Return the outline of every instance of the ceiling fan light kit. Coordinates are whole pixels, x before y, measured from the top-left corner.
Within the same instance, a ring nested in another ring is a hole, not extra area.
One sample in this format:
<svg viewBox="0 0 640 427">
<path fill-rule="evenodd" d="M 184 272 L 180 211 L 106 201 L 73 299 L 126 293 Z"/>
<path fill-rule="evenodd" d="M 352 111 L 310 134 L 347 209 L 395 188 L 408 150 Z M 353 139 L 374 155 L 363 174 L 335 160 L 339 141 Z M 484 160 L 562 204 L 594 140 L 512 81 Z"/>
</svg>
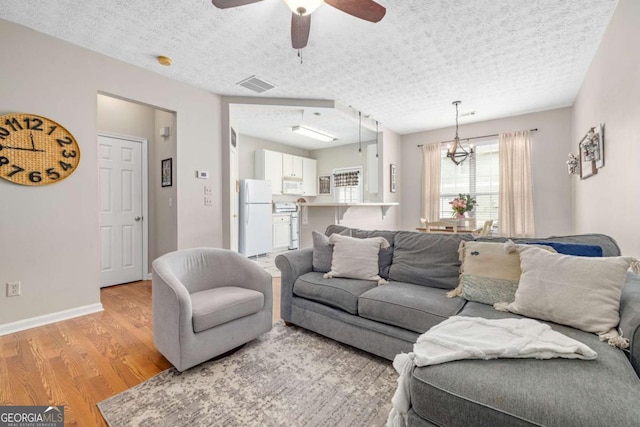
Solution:
<svg viewBox="0 0 640 427">
<path fill-rule="evenodd" d="M 291 10 L 294 13 L 305 16 L 310 14 L 316 10 L 325 0 L 284 0 L 287 5 Z"/>
<path fill-rule="evenodd" d="M 386 8 L 372 0 L 283 0 L 292 11 L 291 32 L 292 47 L 299 50 L 307 46 L 310 30 L 310 14 L 318 8 L 322 3 L 326 3 L 335 8 L 345 13 L 364 20 L 375 23 L 380 21 L 386 15 Z M 212 0 L 212 4 L 216 7 L 222 9 L 243 6 L 248 4 L 255 3 L 263 0 Z"/>
</svg>

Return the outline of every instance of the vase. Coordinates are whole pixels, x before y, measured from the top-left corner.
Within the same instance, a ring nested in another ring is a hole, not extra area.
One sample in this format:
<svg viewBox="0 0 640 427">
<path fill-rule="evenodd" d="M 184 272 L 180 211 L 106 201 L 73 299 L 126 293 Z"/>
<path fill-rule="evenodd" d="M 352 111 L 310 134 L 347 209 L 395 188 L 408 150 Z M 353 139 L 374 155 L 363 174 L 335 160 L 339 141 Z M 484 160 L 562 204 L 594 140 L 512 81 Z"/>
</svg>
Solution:
<svg viewBox="0 0 640 427">
<path fill-rule="evenodd" d="M 458 225 L 464 227 L 466 224 L 466 218 L 464 214 L 462 213 L 457 213 L 456 216 L 457 221 Z"/>
</svg>

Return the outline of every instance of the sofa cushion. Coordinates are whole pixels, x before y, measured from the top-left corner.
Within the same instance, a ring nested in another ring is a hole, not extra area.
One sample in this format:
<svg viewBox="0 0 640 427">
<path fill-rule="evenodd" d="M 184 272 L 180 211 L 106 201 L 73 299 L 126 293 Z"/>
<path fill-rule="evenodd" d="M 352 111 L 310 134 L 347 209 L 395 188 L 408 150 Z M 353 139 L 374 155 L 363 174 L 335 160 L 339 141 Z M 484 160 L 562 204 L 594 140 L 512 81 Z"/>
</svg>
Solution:
<svg viewBox="0 0 640 427">
<path fill-rule="evenodd" d="M 367 291 L 360 295 L 358 305 L 358 313 L 362 317 L 411 330 L 422 334 L 434 325 L 439 323 L 451 316 L 456 315 L 464 305 L 465 301 L 459 298 L 452 299 L 447 297 L 443 290 L 401 282 L 390 282 L 388 285 L 377 287 Z"/>
<path fill-rule="evenodd" d="M 599 246 L 602 250 L 602 256 L 608 257 L 621 255 L 620 249 L 615 240 L 609 236 L 601 234 L 579 234 L 581 235 L 558 236 L 553 236 L 546 238 L 511 238 L 517 244 L 525 244 L 531 242 L 541 243 L 553 241 L 553 242 L 575 244 Z M 508 240 L 508 238 L 502 237 L 478 237 L 476 241 L 483 241 L 504 242 Z"/>
<path fill-rule="evenodd" d="M 592 361 L 561 359 L 541 360 L 529 359 L 464 360 L 415 369 L 410 382 L 411 403 L 416 414 L 435 425 L 515 426 L 530 426 L 535 425 L 571 427 L 598 425 L 633 426 L 640 417 L 640 386 L 637 378 L 623 352 L 600 341 L 596 336 L 569 327 L 548 323 L 555 330 L 587 345 L 598 353 L 598 358 Z M 499 312 L 487 305 L 469 302 L 459 314 L 489 318 L 519 317 L 512 314 Z"/>
<path fill-rule="evenodd" d="M 459 251 L 461 264 L 460 271 L 460 285 L 462 298 L 491 305 L 500 302 L 513 302 L 521 273 L 520 264 L 520 257 L 518 251 L 505 251 L 505 243 L 483 242 L 468 242 L 462 241 Z M 555 253 L 554 248 L 542 244 L 540 247 Z"/>
<path fill-rule="evenodd" d="M 191 294 L 193 329 L 195 333 L 200 332 L 228 322 L 233 320 L 259 312 L 264 306 L 264 295 L 260 292 L 254 290 L 237 287 L 219 287 L 196 292 Z"/>
<path fill-rule="evenodd" d="M 382 237 L 375 237 L 362 239 L 334 234 L 329 237 L 329 243 L 333 245 L 334 249 L 331 264 L 331 270 L 325 277 L 338 277 L 380 281 L 378 262 L 378 256 L 381 248 L 387 248 L 389 245 L 387 240 Z"/>
<path fill-rule="evenodd" d="M 585 331 L 604 334 L 619 324 L 619 307 L 621 294 L 626 280 L 626 272 L 634 259 L 629 257 L 590 258 L 550 253 L 540 248 L 523 246 L 520 250 L 520 258 L 522 273 L 514 301 L 506 307 L 509 311 L 534 318 L 552 321 L 577 328 Z"/>
<path fill-rule="evenodd" d="M 352 232 L 352 237 L 363 238 L 382 237 L 388 241 L 389 247 L 385 248 L 381 248 L 378 257 L 379 275 L 385 279 L 389 279 L 389 270 L 393 260 L 395 231 L 363 230 L 354 229 Z"/>
<path fill-rule="evenodd" d="M 462 240 L 472 240 L 471 235 L 456 234 L 422 233 L 399 231 L 395 235 L 393 261 L 389 273 L 390 280 L 417 284 L 432 287 L 447 289 L 452 289 L 458 287 L 458 282 L 460 263 L 458 256 L 458 249 Z"/>
<path fill-rule="evenodd" d="M 331 266 L 333 254 L 333 245 L 329 243 L 329 235 L 324 235 L 315 231 L 312 231 L 313 249 L 313 271 L 326 272 L 331 271 Z M 351 236 L 351 230 L 346 229 L 336 234 L 339 234 L 345 236 Z"/>
<path fill-rule="evenodd" d="M 323 278 L 323 274 L 318 272 L 310 272 L 299 277 L 294 284 L 293 289 L 293 293 L 297 296 L 318 302 L 346 311 L 352 314 L 358 314 L 358 297 L 363 293 L 377 286 L 377 282 L 365 280 L 336 278 L 327 279 Z"/>
</svg>

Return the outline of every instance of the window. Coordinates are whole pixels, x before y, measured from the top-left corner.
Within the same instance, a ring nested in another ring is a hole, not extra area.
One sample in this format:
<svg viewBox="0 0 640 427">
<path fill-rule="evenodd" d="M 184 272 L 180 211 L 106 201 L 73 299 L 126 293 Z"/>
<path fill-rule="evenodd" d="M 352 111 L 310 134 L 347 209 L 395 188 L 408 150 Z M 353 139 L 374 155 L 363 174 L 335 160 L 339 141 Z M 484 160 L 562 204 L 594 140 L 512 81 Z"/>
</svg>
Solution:
<svg viewBox="0 0 640 427">
<path fill-rule="evenodd" d="M 362 202 L 363 198 L 362 185 L 362 167 L 354 167 L 350 168 L 333 169 L 334 199 L 335 201 L 341 203 L 357 203 Z"/>
<path fill-rule="evenodd" d="M 442 218 L 452 217 L 452 211 L 449 202 L 461 193 L 470 194 L 478 201 L 474 209 L 469 215 L 479 222 L 498 219 L 499 189 L 499 146 L 498 141 L 490 141 L 474 147 L 475 154 L 457 166 L 446 157 L 447 147 L 442 148 L 441 172 L 440 211 Z"/>
</svg>

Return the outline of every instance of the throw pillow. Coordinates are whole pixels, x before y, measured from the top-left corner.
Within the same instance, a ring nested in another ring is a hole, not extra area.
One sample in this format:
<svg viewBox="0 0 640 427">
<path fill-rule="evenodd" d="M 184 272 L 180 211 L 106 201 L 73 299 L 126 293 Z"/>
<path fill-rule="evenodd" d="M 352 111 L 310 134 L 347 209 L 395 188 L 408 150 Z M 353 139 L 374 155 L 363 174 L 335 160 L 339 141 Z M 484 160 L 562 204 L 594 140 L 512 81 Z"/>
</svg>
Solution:
<svg viewBox="0 0 640 427">
<path fill-rule="evenodd" d="M 381 248 L 385 248 L 389 246 L 388 241 L 382 237 L 375 237 L 362 239 L 332 234 L 329 238 L 329 243 L 333 245 L 333 254 L 330 271 L 323 276 L 326 278 L 339 277 L 377 281 L 379 285 L 387 282 L 378 275 L 378 255 Z"/>
<path fill-rule="evenodd" d="M 497 309 L 570 326 L 608 338 L 617 336 L 615 329 L 619 322 L 619 303 L 627 271 L 634 261 L 632 257 L 616 257 L 590 258 L 550 253 L 538 247 L 523 245 L 519 247 L 522 274 L 515 296 L 515 301 L 509 304 L 495 304 Z M 608 341 L 613 345 L 621 344 L 614 339 Z"/>
<path fill-rule="evenodd" d="M 549 241 L 542 241 L 538 242 L 525 242 L 525 244 L 551 246 L 557 253 L 569 255 L 588 257 L 603 257 L 603 251 L 602 246 L 581 244 L 565 243 Z"/>
<path fill-rule="evenodd" d="M 504 243 L 500 243 L 469 241 L 462 241 L 459 248 L 459 255 L 461 263 L 459 287 L 447 295 L 451 297 L 459 295 L 466 300 L 492 305 L 499 302 L 513 302 L 521 273 L 519 252 L 510 250 Z M 544 248 L 555 253 L 553 249 L 545 246 Z"/>
<path fill-rule="evenodd" d="M 325 273 L 331 271 L 331 266 L 333 251 L 333 247 L 329 242 L 329 237 L 315 231 L 312 231 L 313 247 L 313 263 L 312 261 L 313 271 Z M 350 236 L 351 232 L 348 228 L 339 233 L 341 235 Z"/>
</svg>

